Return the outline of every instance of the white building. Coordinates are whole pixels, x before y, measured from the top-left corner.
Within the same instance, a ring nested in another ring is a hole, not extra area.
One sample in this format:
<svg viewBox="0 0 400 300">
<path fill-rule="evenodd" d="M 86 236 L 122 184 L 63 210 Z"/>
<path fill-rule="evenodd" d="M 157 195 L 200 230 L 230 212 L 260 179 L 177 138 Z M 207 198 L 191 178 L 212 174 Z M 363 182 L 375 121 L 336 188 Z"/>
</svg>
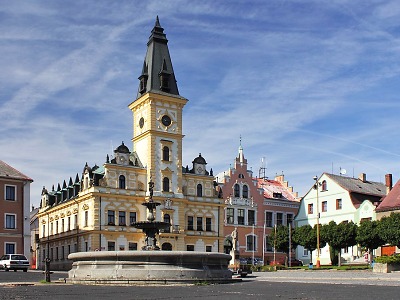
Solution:
<svg viewBox="0 0 400 300">
<path fill-rule="evenodd" d="M 360 174 L 359 178 L 354 178 L 325 173 L 323 173 L 313 186 L 301 200 L 299 211 L 295 218 L 296 228 L 308 224 L 313 227 L 318 221 L 321 225 L 334 221 L 338 224 L 342 222 L 351 222 L 358 224 L 364 220 L 376 220 L 376 215 L 375 210 L 381 199 L 386 193 L 387 188 L 384 184 L 376 182 L 368 181 L 364 173 Z M 356 246 L 342 249 L 341 255 L 344 262 L 350 262 L 360 256 L 361 252 Z M 329 248 L 327 244 L 324 248 L 320 249 L 320 261 L 321 265 L 327 265 L 331 264 Z M 297 258 L 308 264 L 310 261 L 310 253 L 301 246 L 297 246 Z M 317 256 L 317 250 L 312 254 L 313 264 L 316 264 Z"/>
</svg>

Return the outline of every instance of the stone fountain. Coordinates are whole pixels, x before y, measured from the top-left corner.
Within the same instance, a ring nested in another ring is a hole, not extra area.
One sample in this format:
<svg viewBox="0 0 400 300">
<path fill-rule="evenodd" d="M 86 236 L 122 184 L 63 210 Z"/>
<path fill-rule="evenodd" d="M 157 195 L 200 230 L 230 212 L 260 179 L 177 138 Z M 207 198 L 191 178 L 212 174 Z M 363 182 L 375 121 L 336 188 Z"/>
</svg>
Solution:
<svg viewBox="0 0 400 300">
<path fill-rule="evenodd" d="M 140 251 L 105 251 L 72 253 L 67 258 L 73 261 L 72 268 L 69 272 L 67 282 L 82 284 L 161 284 L 194 283 L 199 282 L 220 283 L 233 282 L 232 273 L 228 268 L 231 256 L 224 253 L 184 251 L 161 251 L 157 243 L 156 236 L 160 230 L 168 228 L 170 223 L 155 221 L 155 209 L 161 204 L 152 200 L 154 183 L 150 180 L 149 185 L 150 198 L 147 202 L 142 203 L 147 209 L 147 221 L 137 222 L 131 225 L 139 229 L 142 229 L 145 235 L 145 244 Z"/>
<path fill-rule="evenodd" d="M 146 251 L 153 250 L 160 250 L 159 246 L 157 246 L 156 234 L 159 234 L 159 229 L 166 229 L 170 227 L 170 223 L 155 221 L 155 217 L 154 212 L 157 206 L 161 204 L 158 202 L 153 202 L 153 192 L 154 184 L 150 179 L 149 186 L 149 190 L 150 194 L 149 201 L 142 203 L 147 209 L 147 221 L 133 223 L 132 226 L 139 229 L 142 229 L 146 237 L 145 242 L 145 246 L 142 247 L 142 250 Z"/>
</svg>

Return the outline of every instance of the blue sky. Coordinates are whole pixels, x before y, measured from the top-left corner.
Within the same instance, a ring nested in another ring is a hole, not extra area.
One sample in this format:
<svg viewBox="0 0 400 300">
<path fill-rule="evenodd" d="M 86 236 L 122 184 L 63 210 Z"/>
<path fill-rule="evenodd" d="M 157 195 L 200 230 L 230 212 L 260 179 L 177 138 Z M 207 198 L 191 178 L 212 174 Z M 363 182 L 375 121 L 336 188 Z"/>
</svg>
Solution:
<svg viewBox="0 0 400 300">
<path fill-rule="evenodd" d="M 400 1 L 318 0 L 291 1 L 287 0 L 185 1 L 98 1 L 18 1 L 0 0 L 0 158 L 34 179 L 31 191 L 31 204 L 38 205 L 42 186 L 50 187 L 81 173 L 86 162 L 91 165 L 104 163 L 106 156 L 123 141 L 132 149 L 132 117 L 127 105 L 135 99 L 147 42 L 157 14 L 169 41 L 169 47 L 180 94 L 190 100 L 184 110 L 184 132 L 183 165 L 189 165 L 200 151 L 216 174 L 227 169 L 237 155 L 240 135 L 246 158 L 257 176 L 261 158 L 265 157 L 268 178 L 283 173 L 293 188 L 303 196 L 313 183 L 313 176 L 326 172 L 339 173 L 340 167 L 347 170 L 347 176 L 356 176 L 363 171 L 369 180 L 383 181 L 385 173 L 392 173 L 396 182 L 399 178 L 400 134 L 398 117 L 400 110 Z"/>
</svg>

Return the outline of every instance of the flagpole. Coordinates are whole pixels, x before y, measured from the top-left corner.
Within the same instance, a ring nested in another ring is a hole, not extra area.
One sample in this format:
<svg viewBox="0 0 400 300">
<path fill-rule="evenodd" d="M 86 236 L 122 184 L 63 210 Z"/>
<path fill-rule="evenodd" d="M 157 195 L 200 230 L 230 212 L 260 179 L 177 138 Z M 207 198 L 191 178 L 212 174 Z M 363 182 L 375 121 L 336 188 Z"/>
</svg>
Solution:
<svg viewBox="0 0 400 300">
<path fill-rule="evenodd" d="M 262 255 L 263 259 L 263 265 L 265 265 L 265 234 L 266 226 L 264 222 L 263 231 L 263 248 L 262 246 L 263 250 L 263 257 Z"/>
</svg>

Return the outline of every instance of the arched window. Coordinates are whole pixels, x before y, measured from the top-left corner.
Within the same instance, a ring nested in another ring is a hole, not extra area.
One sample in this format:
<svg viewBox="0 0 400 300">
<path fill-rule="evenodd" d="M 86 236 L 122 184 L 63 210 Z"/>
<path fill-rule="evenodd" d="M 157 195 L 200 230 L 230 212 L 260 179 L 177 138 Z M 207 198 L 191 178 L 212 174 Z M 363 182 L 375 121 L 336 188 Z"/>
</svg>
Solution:
<svg viewBox="0 0 400 300">
<path fill-rule="evenodd" d="M 198 184 L 197 187 L 197 195 L 198 197 L 202 197 L 202 190 L 203 192 L 202 188 L 202 184 Z"/>
<path fill-rule="evenodd" d="M 163 191 L 168 192 L 170 191 L 169 185 L 170 185 L 169 179 L 168 177 L 164 177 L 163 180 Z"/>
<path fill-rule="evenodd" d="M 235 184 L 234 187 L 234 197 L 240 197 L 240 188 L 239 184 Z"/>
<path fill-rule="evenodd" d="M 165 146 L 163 148 L 163 156 L 162 156 L 164 161 L 169 161 L 169 147 Z"/>
<path fill-rule="evenodd" d="M 248 198 L 248 187 L 249 186 L 245 185 L 243 187 L 243 198 Z"/>
<path fill-rule="evenodd" d="M 170 221 L 170 215 L 168 214 L 164 214 L 164 222 L 166 223 L 170 223 L 168 224 L 172 223 Z M 166 229 L 165 227 L 164 232 L 169 233 L 170 231 L 170 227 L 167 228 Z"/>
<path fill-rule="evenodd" d="M 327 183 L 325 179 L 324 181 L 322 181 L 321 187 L 321 191 L 327 191 Z"/>
<path fill-rule="evenodd" d="M 126 185 L 125 184 L 125 177 L 124 175 L 120 175 L 119 178 L 119 188 L 121 189 L 125 189 Z"/>
</svg>

